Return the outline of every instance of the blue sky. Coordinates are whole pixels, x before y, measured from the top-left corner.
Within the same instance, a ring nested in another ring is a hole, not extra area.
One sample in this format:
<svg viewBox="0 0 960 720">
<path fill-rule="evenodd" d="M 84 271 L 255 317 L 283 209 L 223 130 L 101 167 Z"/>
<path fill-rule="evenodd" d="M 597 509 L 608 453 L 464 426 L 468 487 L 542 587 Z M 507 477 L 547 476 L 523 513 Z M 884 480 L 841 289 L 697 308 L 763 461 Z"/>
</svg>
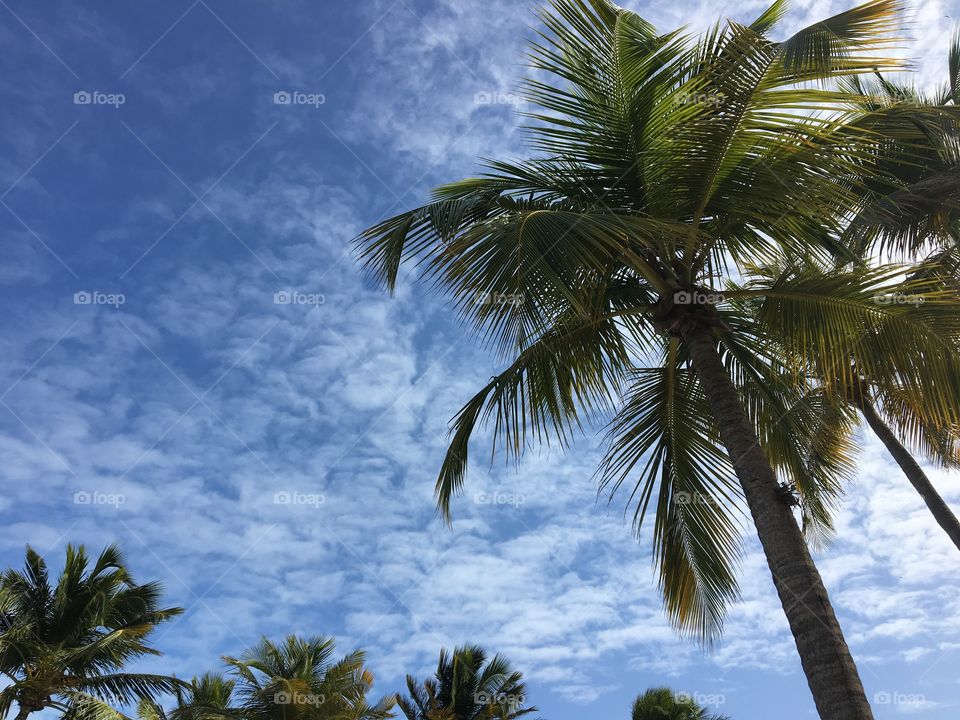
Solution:
<svg viewBox="0 0 960 720">
<path fill-rule="evenodd" d="M 477 157 L 515 157 L 523 153 L 515 93 L 534 4 L 517 0 L 375 0 L 353 3 L 182 0 L 144 3 L 1 0 L 3 114 L 0 118 L 0 295 L 0 421 L 2 565 L 20 564 L 28 541 L 57 564 L 65 542 L 121 543 L 140 579 L 162 579 L 170 601 L 188 611 L 156 635 L 164 656 L 144 666 L 184 676 L 217 667 L 220 654 L 237 654 L 263 634 L 335 634 L 342 650 L 365 647 L 381 693 L 399 690 L 404 673 L 428 674 L 440 648 L 471 640 L 505 653 L 529 677 L 530 697 L 550 720 L 627 717 L 631 698 L 650 685 L 669 684 L 739 720 L 816 717 L 785 622 L 750 529 L 743 571 L 744 601 L 731 611 L 724 640 L 708 655 L 675 635 L 663 620 L 650 570 L 648 539 L 634 540 L 620 505 L 598 501 L 591 477 L 602 444 L 590 431 L 565 455 L 550 449 L 529 455 L 518 471 L 499 462 L 475 467 L 448 531 L 433 513 L 432 489 L 449 419 L 497 367 L 452 320 L 443 301 L 407 279 L 390 299 L 359 276 L 348 244 L 356 232 L 390 213 L 418 204 L 433 184 L 471 174 Z M 878 717 L 956 718 L 960 692 L 955 670 L 960 654 L 960 559 L 875 440 L 865 435 L 859 476 L 840 517 L 840 541 L 817 557 Z M 912 55 L 925 81 L 941 70 L 955 6 L 931 0 L 910 6 Z M 628 4 L 662 27 L 701 26 L 724 11 L 718 0 Z M 845 3 L 797 2 L 792 25 L 845 9 Z M 960 507 L 958 476 L 930 470 L 949 502 Z M 747 2 L 737 17 L 755 16 L 762 5 Z"/>
</svg>

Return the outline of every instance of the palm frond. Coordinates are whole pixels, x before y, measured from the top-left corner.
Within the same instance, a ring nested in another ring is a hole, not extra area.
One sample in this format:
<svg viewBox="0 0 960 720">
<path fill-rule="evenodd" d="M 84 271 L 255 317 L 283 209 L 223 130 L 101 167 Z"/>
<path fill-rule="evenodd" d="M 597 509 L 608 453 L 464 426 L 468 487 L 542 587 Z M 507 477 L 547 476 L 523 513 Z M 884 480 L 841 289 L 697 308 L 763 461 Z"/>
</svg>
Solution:
<svg viewBox="0 0 960 720">
<path fill-rule="evenodd" d="M 740 552 L 740 533 L 734 518 L 741 500 L 733 469 L 725 452 L 720 449 L 705 397 L 692 371 L 679 365 L 675 346 L 668 354 L 663 367 L 637 370 L 632 376 L 625 403 L 610 427 L 609 449 L 598 471 L 602 489 L 607 487 L 612 497 L 628 479 L 631 485 L 628 504 L 633 506 L 634 525 L 638 533 L 655 494 L 654 558 L 668 616 L 679 629 L 711 643 L 719 634 L 727 605 L 739 597 L 735 576 Z"/>
</svg>

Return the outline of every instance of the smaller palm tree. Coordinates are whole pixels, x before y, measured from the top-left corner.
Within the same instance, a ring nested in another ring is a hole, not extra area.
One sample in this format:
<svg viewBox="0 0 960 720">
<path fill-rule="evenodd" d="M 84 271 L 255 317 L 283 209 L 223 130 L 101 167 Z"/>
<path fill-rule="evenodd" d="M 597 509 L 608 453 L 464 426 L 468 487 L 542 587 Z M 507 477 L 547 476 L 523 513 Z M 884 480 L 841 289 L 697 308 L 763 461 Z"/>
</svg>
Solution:
<svg viewBox="0 0 960 720">
<path fill-rule="evenodd" d="M 176 707 L 168 712 L 156 700 L 144 699 L 138 704 L 137 713 L 139 720 L 228 720 L 241 718 L 241 709 L 233 707 L 233 693 L 236 681 L 227 679 L 218 673 L 206 673 L 201 676 L 193 678 L 187 687 L 176 689 Z"/>
<path fill-rule="evenodd" d="M 726 716 L 712 714 L 697 704 L 693 699 L 676 694 L 667 687 L 650 688 L 637 698 L 632 707 L 631 720 L 727 720 Z"/>
<path fill-rule="evenodd" d="M 51 585 L 45 560 L 28 545 L 24 570 L 9 569 L 0 576 L 0 671 L 12 681 L 0 693 L 0 720 L 7 716 L 15 701 L 19 709 L 15 720 L 25 720 L 31 713 L 52 707 L 73 720 L 113 720 L 124 717 L 113 706 L 126 705 L 175 691 L 182 684 L 174 678 L 162 675 L 121 672 L 128 662 L 142 656 L 160 654 L 145 641 L 158 624 L 182 613 L 182 608 L 159 608 L 161 586 L 157 583 L 135 584 L 117 546 L 106 547 L 91 567 L 84 547 L 67 545 L 65 566 L 55 585 Z"/>
<path fill-rule="evenodd" d="M 441 648 L 436 675 L 420 684 L 413 676 L 407 676 L 408 697 L 398 697 L 397 703 L 407 720 L 512 720 L 538 711 L 536 707 L 523 707 L 526 703 L 526 689 L 521 672 L 513 670 L 506 658 L 497 654 L 488 661 L 486 652 L 476 644 L 454 648 L 453 654 Z"/>
<path fill-rule="evenodd" d="M 870 123 L 886 138 L 885 153 L 878 158 L 885 172 L 898 179 L 896 186 L 865 187 L 864 202 L 845 234 L 857 254 L 864 259 L 885 253 L 912 263 L 920 257 L 924 260 L 912 277 L 944 280 L 955 292 L 960 286 L 960 154 L 956 151 L 959 133 L 957 109 L 960 105 L 960 33 L 955 32 L 949 49 L 947 81 L 933 94 L 908 84 L 892 81 L 879 73 L 872 83 L 853 77 L 841 83 L 852 93 L 861 97 L 860 104 L 874 113 Z M 930 396 L 941 392 L 946 383 L 929 384 L 924 393 L 911 393 L 909 387 L 876 387 L 872 377 L 864 377 L 859 386 L 852 387 L 847 401 L 860 411 L 867 423 L 886 448 L 956 547 L 960 550 L 960 520 L 944 500 L 913 454 L 917 450 L 930 462 L 951 470 L 960 466 L 960 419 L 955 402 L 944 414 L 931 407 Z M 955 358 L 956 349 L 948 347 L 935 350 L 939 354 Z M 923 147 L 922 160 L 910 155 Z"/>
<path fill-rule="evenodd" d="M 393 696 L 386 697 L 371 706 L 366 697 L 374 682 L 373 674 L 365 665 L 365 653 L 359 649 L 334 662 L 335 641 L 321 636 L 306 638 L 290 635 L 280 644 L 276 644 L 265 637 L 239 659 L 227 656 L 224 661 L 238 677 L 237 689 L 241 715 L 247 720 L 379 720 L 393 716 L 390 711 L 395 703 Z"/>
</svg>

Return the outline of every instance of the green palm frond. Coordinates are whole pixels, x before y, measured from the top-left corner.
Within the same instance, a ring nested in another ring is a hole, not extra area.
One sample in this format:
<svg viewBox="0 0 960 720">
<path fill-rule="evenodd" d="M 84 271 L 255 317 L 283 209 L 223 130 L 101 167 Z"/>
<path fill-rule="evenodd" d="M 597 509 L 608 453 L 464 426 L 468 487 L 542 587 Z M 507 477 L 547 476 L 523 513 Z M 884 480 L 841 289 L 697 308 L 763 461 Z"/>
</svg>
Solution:
<svg viewBox="0 0 960 720">
<path fill-rule="evenodd" d="M 162 706 L 155 701 L 144 698 L 137 703 L 136 714 L 138 720 L 168 720 L 168 716 Z"/>
<path fill-rule="evenodd" d="M 881 176 L 856 188 L 861 198 L 853 205 L 857 212 L 844 230 L 844 240 L 862 256 L 874 249 L 881 253 L 909 259 L 933 246 L 955 246 L 960 186 L 960 108 L 934 105 L 932 100 L 919 97 L 911 98 L 909 89 L 891 87 L 884 81 L 879 86 L 860 88 L 860 92 L 869 93 L 863 100 L 874 105 L 872 113 L 859 122 L 860 127 L 884 138 L 874 162 Z"/>
<path fill-rule="evenodd" d="M 692 371 L 679 365 L 674 342 L 663 367 L 637 370 L 633 375 L 624 405 L 612 423 L 609 438 L 610 447 L 598 471 L 601 489 L 608 488 L 611 496 L 629 479 L 631 483 L 628 505 L 634 505 L 634 526 L 638 532 L 655 494 L 654 558 L 668 616 L 679 629 L 711 642 L 720 634 L 725 606 L 739 596 L 735 576 L 740 553 L 740 532 L 731 512 L 739 503 L 739 489 L 729 460 L 718 444 L 706 399 Z"/>
<path fill-rule="evenodd" d="M 63 714 L 64 720 L 132 720 L 126 715 L 99 698 L 79 691 L 62 693 L 67 703 Z"/>
<path fill-rule="evenodd" d="M 16 689 L 10 685 L 0 690 L 0 720 L 4 720 L 9 714 L 14 702 L 16 701 Z"/>
<path fill-rule="evenodd" d="M 930 418 L 929 413 L 924 411 L 921 400 L 897 387 L 886 387 L 883 393 L 882 404 L 879 410 L 891 426 L 893 431 L 905 445 L 918 450 L 924 456 L 945 468 L 960 468 L 960 426 Z"/>
<path fill-rule="evenodd" d="M 97 697 L 102 700 L 123 705 L 134 704 L 141 699 L 153 700 L 160 696 L 173 693 L 178 689 L 188 687 L 187 683 L 168 676 L 152 674 L 128 673 L 113 673 L 78 680 L 70 684 L 74 689 Z"/>
<path fill-rule="evenodd" d="M 789 269 L 776 278 L 755 281 L 744 289 L 730 291 L 730 297 L 759 299 L 755 318 L 768 337 L 776 338 L 795 363 L 794 371 L 801 375 L 822 379 L 825 389 L 845 399 L 855 396 L 866 376 L 882 396 L 887 390 L 910 393 L 917 398 L 923 398 L 922 410 L 930 420 L 955 424 L 960 416 L 960 364 L 956 352 L 960 328 L 960 296 L 940 283 L 922 278 L 904 279 L 904 267 L 884 266 L 876 268 L 826 273 L 815 268 Z"/>
<path fill-rule="evenodd" d="M 778 25 L 785 16 L 788 9 L 788 4 L 787 0 L 776 0 L 767 8 L 749 25 L 749 29 L 760 35 L 766 35 Z"/>
<path fill-rule="evenodd" d="M 815 495 L 822 500 L 836 497 L 834 484 L 851 478 L 853 471 L 850 438 L 856 423 L 861 398 L 880 401 L 880 410 L 902 441 L 945 467 L 955 466 L 958 459 L 957 409 L 960 368 L 957 358 L 957 316 L 960 305 L 954 281 L 942 273 L 943 264 L 921 267 L 906 275 L 897 268 L 836 274 L 818 268 L 765 270 L 766 279 L 758 282 L 771 288 L 785 278 L 819 286 L 822 297 L 814 302 L 821 305 L 830 295 L 839 311 L 847 316 L 846 325 L 834 320 L 835 334 L 814 347 L 798 345 L 795 334 L 784 342 L 784 364 L 794 363 L 794 372 L 813 381 L 813 388 L 804 398 L 815 398 L 823 413 L 822 435 L 814 447 L 826 447 L 829 452 L 816 451 L 817 464 L 806 477 L 815 479 L 817 469 L 825 470 L 821 479 L 829 484 Z M 775 349 L 782 340 L 782 325 L 763 322 L 775 313 L 791 311 L 778 304 L 778 310 L 760 317 L 768 348 Z M 939 373 L 937 385 L 915 375 L 920 369 L 908 364 L 919 359 L 926 373 Z M 863 321 L 874 309 L 863 303 L 865 296 L 884 310 L 882 318 Z M 803 436 L 803 427 L 813 427 L 809 418 L 797 426 L 786 421 L 796 435 Z M 910 343 L 907 355 L 893 356 L 891 348 L 905 342 Z M 807 309 L 807 318 L 814 323 L 823 321 L 817 310 Z M 891 317 L 886 312 L 890 305 L 904 306 Z M 824 518 L 829 517 L 829 506 L 820 509 Z M 824 342 L 835 344 L 836 348 L 824 350 Z M 807 361 L 792 354 L 809 353 Z M 823 359 L 832 354 L 832 366 Z M 747 298 L 746 307 L 758 299 Z M 772 459 L 778 455 L 767 448 Z M 879 293 L 875 281 L 882 285 Z"/>
<path fill-rule="evenodd" d="M 949 97 L 945 99 L 945 103 L 948 99 L 955 105 L 960 105 L 960 28 L 954 30 L 948 54 L 948 77 Z"/>
<path fill-rule="evenodd" d="M 892 49 L 896 44 L 893 34 L 900 29 L 901 16 L 905 6 L 900 0 L 872 0 L 805 28 L 780 45 L 780 52 L 784 69 L 797 81 L 822 80 L 830 77 L 847 76 L 856 73 L 868 73 L 888 69 L 902 69 L 902 63 L 894 58 L 878 58 L 875 51 Z"/>
<path fill-rule="evenodd" d="M 495 438 L 501 439 L 507 453 L 518 458 L 527 446 L 529 435 L 539 442 L 549 442 L 552 435 L 562 446 L 568 443 L 574 431 L 582 427 L 583 417 L 612 406 L 615 391 L 630 363 L 631 350 L 637 350 L 623 336 L 615 314 L 628 298 L 646 299 L 650 296 L 639 284 L 615 285 L 601 295 L 587 316 L 571 311 L 557 320 L 552 328 L 519 354 L 511 366 L 496 376 L 464 406 L 452 423 L 451 439 L 437 483 L 438 507 L 448 520 L 451 498 L 462 489 L 469 456 L 469 444 L 477 424 L 493 420 Z"/>
</svg>

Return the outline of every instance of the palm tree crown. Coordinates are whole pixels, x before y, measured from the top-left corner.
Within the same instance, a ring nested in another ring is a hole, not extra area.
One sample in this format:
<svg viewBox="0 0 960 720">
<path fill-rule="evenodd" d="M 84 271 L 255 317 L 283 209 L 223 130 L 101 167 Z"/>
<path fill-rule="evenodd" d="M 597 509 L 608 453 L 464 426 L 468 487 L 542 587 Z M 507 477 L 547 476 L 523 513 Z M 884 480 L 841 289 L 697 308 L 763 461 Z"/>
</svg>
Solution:
<svg viewBox="0 0 960 720">
<path fill-rule="evenodd" d="M 193 678 L 187 687 L 178 687 L 175 694 L 176 706 L 170 711 L 165 710 L 161 704 L 154 700 L 144 699 L 137 706 L 139 720 L 220 720 L 237 719 L 241 717 L 242 709 L 233 706 L 233 694 L 236 682 L 225 678 L 220 674 L 211 672 Z"/>
<path fill-rule="evenodd" d="M 675 693 L 666 687 L 650 688 L 637 698 L 632 706 L 631 720 L 727 720 L 725 716 L 713 714 L 701 707 L 691 698 L 687 698 Z"/>
<path fill-rule="evenodd" d="M 173 678 L 159 675 L 122 672 L 124 665 L 142 656 L 160 654 L 145 641 L 157 625 L 182 613 L 182 608 L 159 608 L 161 588 L 158 583 L 136 584 L 116 546 L 107 547 L 91 566 L 84 547 L 67 546 L 65 566 L 55 585 L 51 584 L 45 559 L 28 546 L 24 570 L 7 570 L 0 578 L 0 670 L 13 681 L 0 692 L 0 718 L 6 717 L 15 701 L 19 707 L 18 720 L 22 720 L 32 712 L 51 707 L 77 719 L 112 720 L 123 716 L 112 706 L 130 704 L 176 690 L 180 684 Z"/>
<path fill-rule="evenodd" d="M 441 650 L 435 676 L 420 683 L 412 676 L 407 676 L 408 697 L 399 697 L 397 703 L 407 720 L 511 720 L 536 712 L 537 707 L 526 707 L 526 690 L 521 673 L 512 669 L 507 659 L 500 655 L 489 658 L 481 646 L 465 645 L 449 653 L 445 649 Z"/>
<path fill-rule="evenodd" d="M 225 661 L 237 678 L 237 693 L 243 718 L 250 720 L 379 720 L 390 716 L 390 710 L 394 702 L 392 697 L 385 698 L 372 705 L 367 702 L 367 695 L 374 682 L 373 674 L 365 665 L 365 654 L 357 649 L 339 660 L 334 659 L 335 644 L 333 638 L 319 637 L 302 638 L 291 634 L 280 645 L 264 638 L 240 658 L 224 657 Z"/>
</svg>

